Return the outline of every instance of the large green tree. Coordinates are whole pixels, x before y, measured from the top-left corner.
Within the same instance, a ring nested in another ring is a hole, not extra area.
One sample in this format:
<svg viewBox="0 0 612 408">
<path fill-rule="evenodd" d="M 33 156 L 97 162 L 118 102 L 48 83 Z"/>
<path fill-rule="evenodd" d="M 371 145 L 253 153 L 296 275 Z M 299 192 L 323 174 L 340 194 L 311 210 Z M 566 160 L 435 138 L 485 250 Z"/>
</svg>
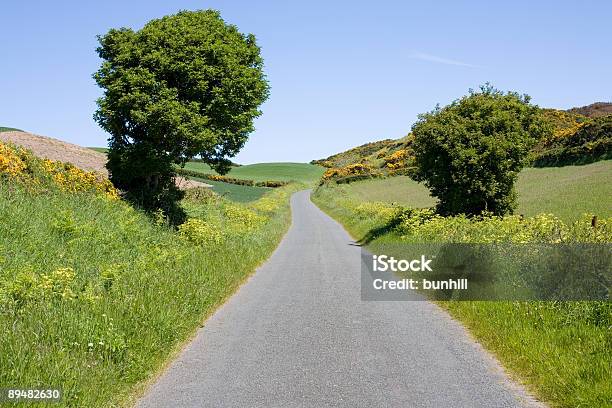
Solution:
<svg viewBox="0 0 612 408">
<path fill-rule="evenodd" d="M 253 120 L 261 114 L 259 107 L 268 97 L 269 88 L 263 70 L 263 61 L 254 35 L 240 33 L 236 26 L 225 23 L 217 11 L 182 11 L 177 14 L 150 21 L 139 31 L 126 28 L 113 29 L 99 38 L 98 54 L 103 60 L 101 67 L 94 75 L 97 84 L 104 89 L 104 95 L 97 102 L 99 106 L 93 118 L 110 134 L 107 166 L 113 184 L 126 193 L 127 197 L 148 210 L 163 209 L 170 218 L 177 208 L 176 203 L 181 195 L 174 183 L 174 165 L 182 165 L 195 156 L 199 156 L 222 174 L 229 169 L 230 158 L 238 153 L 253 130 Z"/>
<path fill-rule="evenodd" d="M 551 131 L 539 113 L 539 108 L 531 104 L 529 96 L 511 92 L 503 93 L 487 84 L 445 107 L 419 116 L 419 120 L 413 127 L 414 141 L 412 147 L 414 151 L 416 168 L 413 177 L 418 181 L 422 181 L 439 200 L 438 211 L 444 215 L 464 214 L 475 215 L 485 212 L 502 215 L 513 211 L 516 206 L 514 184 L 519 172 L 526 163 L 529 151 L 535 142 Z"/>
</svg>

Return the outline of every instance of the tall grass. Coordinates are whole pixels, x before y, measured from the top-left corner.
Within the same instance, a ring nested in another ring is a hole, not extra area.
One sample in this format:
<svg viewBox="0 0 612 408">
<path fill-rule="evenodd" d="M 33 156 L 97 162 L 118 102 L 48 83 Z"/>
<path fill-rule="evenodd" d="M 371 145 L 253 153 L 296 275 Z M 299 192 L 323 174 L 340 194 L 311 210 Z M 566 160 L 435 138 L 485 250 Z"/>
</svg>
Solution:
<svg viewBox="0 0 612 408">
<path fill-rule="evenodd" d="M 460 301 L 438 303 L 463 323 L 480 342 L 495 354 L 512 375 L 522 381 L 542 399 L 557 407 L 603 407 L 612 405 L 612 302 L 510 302 Z M 547 215 L 525 220 L 515 217 L 486 220 L 481 222 L 460 217 L 431 218 L 427 210 L 411 212 L 389 203 L 363 201 L 349 186 L 323 186 L 316 190 L 313 199 L 318 206 L 345 225 L 354 237 L 371 243 L 373 247 L 379 242 L 449 242 L 511 242 L 516 238 L 529 241 L 557 242 L 559 231 L 563 231 L 566 240 L 610 242 L 612 238 L 612 219 L 604 220 L 600 228 L 592 229 L 589 216 L 569 226 L 553 216 Z"/>
<path fill-rule="evenodd" d="M 42 191 L 5 178 L 0 173 L 0 387 L 31 388 L 63 388 L 64 398 L 58 406 L 93 407 L 128 405 L 141 385 L 157 373 L 178 346 L 187 340 L 202 323 L 274 249 L 289 225 L 289 193 L 297 188 L 293 185 L 278 189 L 248 206 L 235 204 L 204 191 L 190 193 L 184 204 L 195 227 L 176 232 L 153 220 L 121 201 L 90 193 L 76 193 L 48 188 Z"/>
</svg>

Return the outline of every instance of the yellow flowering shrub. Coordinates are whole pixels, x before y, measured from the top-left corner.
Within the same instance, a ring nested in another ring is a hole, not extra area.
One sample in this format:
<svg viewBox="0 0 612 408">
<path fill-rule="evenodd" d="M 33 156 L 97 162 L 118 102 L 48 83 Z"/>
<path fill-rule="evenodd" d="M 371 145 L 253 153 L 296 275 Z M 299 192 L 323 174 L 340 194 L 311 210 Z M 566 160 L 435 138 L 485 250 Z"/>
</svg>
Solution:
<svg viewBox="0 0 612 408">
<path fill-rule="evenodd" d="M 197 245 L 208 246 L 219 244 L 223 240 L 223 236 L 220 230 L 216 226 L 212 224 L 197 218 L 191 218 L 178 227 L 179 235 Z"/>
<path fill-rule="evenodd" d="M 73 269 L 69 267 L 59 268 L 47 274 L 37 274 L 32 269 L 27 268 L 17 273 L 13 281 L 0 287 L 0 306 L 11 304 L 18 308 L 25 306 L 27 303 L 45 299 L 50 299 L 73 300 L 76 296 L 73 287 L 74 280 L 76 275 Z"/>
<path fill-rule="evenodd" d="M 371 218 L 375 217 L 386 223 L 396 216 L 400 208 L 384 202 L 365 202 L 360 204 L 354 209 L 356 216 L 360 217 L 364 219 Z"/>
<path fill-rule="evenodd" d="M 0 143 L 0 172 L 11 177 L 16 177 L 20 175 L 25 171 L 27 167 L 25 163 L 20 156 L 18 148 L 13 148 L 6 144 Z"/>
<path fill-rule="evenodd" d="M 44 159 L 42 164 L 47 173 L 51 176 L 56 185 L 66 191 L 74 192 L 93 191 L 97 193 L 103 194 L 112 199 L 119 199 L 118 192 L 109 180 L 102 177 L 96 173 L 80 169 L 69 163 L 66 163 Z"/>
<path fill-rule="evenodd" d="M 224 215 L 229 222 L 231 228 L 238 230 L 241 232 L 254 229 L 267 219 L 263 216 L 258 214 L 254 211 L 250 209 L 236 205 L 229 204 L 224 209 Z"/>
<path fill-rule="evenodd" d="M 523 218 L 519 216 L 489 217 L 485 216 L 481 217 L 469 218 L 465 216 L 443 217 L 436 214 L 430 209 L 417 210 L 411 209 L 405 209 L 398 213 L 399 221 L 396 230 L 404 240 L 416 242 L 492 243 L 555 243 L 578 242 L 609 242 L 612 238 L 612 219 L 606 219 L 600 220 L 594 228 L 591 224 L 592 216 L 586 214 L 580 220 L 568 225 L 552 214 L 539 214 L 533 217 Z"/>
<path fill-rule="evenodd" d="M 284 188 L 279 188 L 267 193 L 262 197 L 258 200 L 254 202 L 249 204 L 249 208 L 266 215 L 276 212 L 286 201 L 288 198 L 288 191 Z"/>
<path fill-rule="evenodd" d="M 373 168 L 369 165 L 364 163 L 353 163 L 341 168 L 328 168 L 323 175 L 322 180 L 328 180 L 350 176 L 358 175 L 362 175 L 369 174 L 373 172 Z"/>
<path fill-rule="evenodd" d="M 41 275 L 39 284 L 44 296 L 50 296 L 65 299 L 74 299 L 75 295 L 71 288 L 73 282 L 76 275 L 72 268 L 66 267 L 68 268 L 59 268 L 49 274 L 45 274 Z"/>
<path fill-rule="evenodd" d="M 107 197 L 111 199 L 119 199 L 119 193 L 109 180 L 94 172 L 82 170 L 68 163 L 37 158 L 29 150 L 0 142 L 0 174 L 12 179 L 24 181 L 30 187 L 39 186 L 41 182 L 55 186 L 62 190 L 73 192 L 93 192 Z"/>
<path fill-rule="evenodd" d="M 389 169 L 393 170 L 406 167 L 407 165 L 408 153 L 406 149 L 401 149 L 384 158 L 385 166 Z"/>
</svg>

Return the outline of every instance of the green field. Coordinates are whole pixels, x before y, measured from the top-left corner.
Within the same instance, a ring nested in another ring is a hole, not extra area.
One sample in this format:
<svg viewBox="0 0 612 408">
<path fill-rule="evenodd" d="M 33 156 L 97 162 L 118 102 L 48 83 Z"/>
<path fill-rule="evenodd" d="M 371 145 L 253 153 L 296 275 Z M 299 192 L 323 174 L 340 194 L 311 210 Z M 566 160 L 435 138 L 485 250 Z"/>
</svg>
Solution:
<svg viewBox="0 0 612 408">
<path fill-rule="evenodd" d="M 312 185 L 318 181 L 325 170 L 323 167 L 304 163 L 261 163 L 256 164 L 233 167 L 227 175 L 227 176 L 239 179 L 259 181 L 265 181 L 269 180 L 278 181 L 294 181 L 308 185 Z M 249 202 L 262 197 L 265 193 L 270 191 L 269 187 L 247 186 L 233 184 L 190 176 L 188 178 L 206 183 L 213 186 L 212 190 L 217 193 L 235 202 Z M 187 163 L 185 169 L 196 171 L 207 174 L 217 174 L 208 164 L 193 161 Z M 99 147 L 90 147 L 90 149 L 103 153 L 107 153 L 108 149 Z"/>
<path fill-rule="evenodd" d="M 212 185 L 212 190 L 216 193 L 232 201 L 239 202 L 248 202 L 257 200 L 272 189 L 267 187 L 247 186 L 233 184 L 205 179 L 202 179 L 194 177 L 187 177 L 191 179 Z"/>
<path fill-rule="evenodd" d="M 245 165 L 232 168 L 227 176 L 239 179 L 244 179 L 258 181 L 274 180 L 275 181 L 296 181 L 308 184 L 312 184 L 319 180 L 326 169 L 322 167 L 305 163 L 259 163 L 257 164 Z M 207 164 L 200 162 L 188 162 L 184 168 L 209 174 L 217 174 Z"/>
<path fill-rule="evenodd" d="M 568 222 L 576 220 L 584 213 L 592 213 L 602 217 L 612 217 L 612 207 L 609 202 L 612 195 L 612 159 L 581 166 L 572 166 L 549 168 L 526 168 L 520 174 L 516 186 L 518 197 L 518 206 L 516 213 L 531 216 L 541 213 L 551 213 Z M 435 199 L 430 196 L 427 188 L 405 176 L 399 176 L 384 179 L 355 182 L 342 187 L 348 195 L 359 201 L 374 201 L 395 202 L 402 205 L 419 208 L 435 206 Z"/>
</svg>

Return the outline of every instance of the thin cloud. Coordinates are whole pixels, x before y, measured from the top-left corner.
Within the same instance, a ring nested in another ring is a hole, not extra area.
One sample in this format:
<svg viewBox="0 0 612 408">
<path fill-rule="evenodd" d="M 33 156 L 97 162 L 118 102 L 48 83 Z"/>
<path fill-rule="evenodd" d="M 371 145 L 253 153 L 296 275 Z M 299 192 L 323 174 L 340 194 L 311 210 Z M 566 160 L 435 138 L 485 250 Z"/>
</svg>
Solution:
<svg viewBox="0 0 612 408">
<path fill-rule="evenodd" d="M 465 67 L 478 68 L 479 66 L 459 61 L 441 57 L 429 54 L 423 53 L 412 53 L 411 58 L 432 62 L 448 65 L 461 66 Z"/>
</svg>

